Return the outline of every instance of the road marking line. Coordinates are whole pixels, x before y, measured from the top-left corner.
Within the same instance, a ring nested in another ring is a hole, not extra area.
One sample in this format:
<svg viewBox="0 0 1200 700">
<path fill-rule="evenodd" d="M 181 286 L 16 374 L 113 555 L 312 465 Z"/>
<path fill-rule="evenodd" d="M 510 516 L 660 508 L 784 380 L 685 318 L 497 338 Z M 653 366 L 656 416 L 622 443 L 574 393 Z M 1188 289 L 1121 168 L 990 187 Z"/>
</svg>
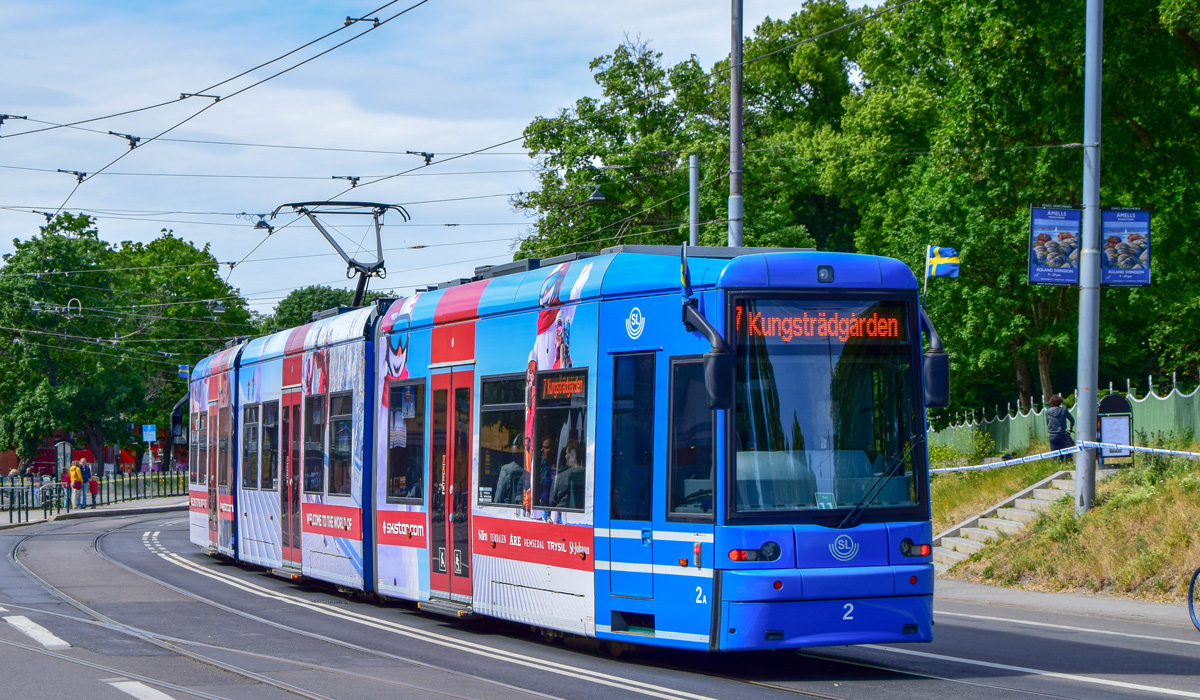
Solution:
<svg viewBox="0 0 1200 700">
<path fill-rule="evenodd" d="M 3 619 L 19 631 L 41 644 L 47 649 L 58 650 L 70 648 L 70 644 L 55 635 L 45 628 L 35 623 L 26 616 L 8 616 Z"/>
<path fill-rule="evenodd" d="M 1 607 L 0 608 L 0 612 L 9 612 L 7 608 Z"/>
<path fill-rule="evenodd" d="M 421 641 L 531 668 L 668 700 L 716 700 L 710 696 L 705 696 L 591 670 L 463 640 L 359 613 L 336 609 L 332 606 L 280 593 L 220 572 L 195 564 L 167 549 L 161 543 L 155 542 L 154 553 L 168 562 L 257 596 L 283 602 L 315 612 Z"/>
<path fill-rule="evenodd" d="M 950 656 L 920 651 L 867 644 L 860 647 L 900 654 L 1008 671 L 1072 681 L 1189 698 L 1200 698 L 1200 693 L 1086 676 L 1049 671 L 1025 667 Z"/>
<path fill-rule="evenodd" d="M 941 611 L 935 611 L 935 615 L 943 615 L 973 619 L 1012 623 L 1046 628 L 1057 629 L 1146 640 L 1167 642 L 1190 645 L 1200 646 L 1200 641 L 1163 637 L 1072 626 L 1000 617 Z"/>
<path fill-rule="evenodd" d="M 174 696 L 169 695 L 157 690 L 138 681 L 126 680 L 118 680 L 114 681 L 105 681 L 113 688 L 140 700 L 175 700 Z"/>
</svg>

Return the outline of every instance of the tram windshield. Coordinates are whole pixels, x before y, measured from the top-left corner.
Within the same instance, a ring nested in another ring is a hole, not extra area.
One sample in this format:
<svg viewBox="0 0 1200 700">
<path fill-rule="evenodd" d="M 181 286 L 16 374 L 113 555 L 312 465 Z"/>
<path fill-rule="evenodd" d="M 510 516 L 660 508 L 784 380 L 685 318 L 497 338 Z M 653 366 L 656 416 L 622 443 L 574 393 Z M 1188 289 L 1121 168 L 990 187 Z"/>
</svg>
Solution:
<svg viewBox="0 0 1200 700">
<path fill-rule="evenodd" d="M 906 305 L 903 301 L 835 301 L 794 299 L 741 299 L 734 308 L 737 344 L 735 401 L 736 421 L 735 510 L 740 514 L 853 508 L 863 502 L 872 508 L 916 506 L 918 495 L 914 473 L 922 460 L 915 446 L 922 437 Z"/>
</svg>

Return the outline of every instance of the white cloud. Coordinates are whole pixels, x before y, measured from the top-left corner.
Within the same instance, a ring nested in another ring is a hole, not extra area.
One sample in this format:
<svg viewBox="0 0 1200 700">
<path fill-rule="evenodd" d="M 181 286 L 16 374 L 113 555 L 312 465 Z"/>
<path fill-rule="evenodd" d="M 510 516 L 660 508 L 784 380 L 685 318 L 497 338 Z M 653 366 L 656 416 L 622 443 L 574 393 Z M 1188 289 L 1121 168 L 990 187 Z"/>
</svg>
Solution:
<svg viewBox="0 0 1200 700">
<path fill-rule="evenodd" d="M 674 0 L 615 0 L 605 3 L 552 0 L 501 3 L 476 0 L 434 0 L 357 41 L 258 88 L 218 104 L 169 135 L 174 138 L 384 150 L 427 150 L 440 154 L 467 151 L 519 136 L 528 121 L 598 92 L 587 62 L 611 51 L 628 35 L 648 40 L 669 65 L 695 54 L 706 67 L 728 54 L 730 3 Z M 85 1 L 6 2 L 0 42 L 5 48 L 5 70 L 0 77 L 0 111 L 55 123 L 87 118 L 173 99 L 181 92 L 199 90 L 339 26 L 346 10 L 318 2 L 89 2 Z M 390 174 L 421 163 L 417 157 L 238 147 L 162 142 L 142 146 L 111 167 L 112 172 L 311 176 L 318 180 L 99 176 L 80 187 L 65 208 L 175 212 L 266 212 L 284 202 L 329 198 L 346 184 L 329 176 Z M 413 226 L 389 229 L 385 246 L 513 238 L 529 222 L 504 197 L 412 206 Z M 340 279 L 343 266 L 312 226 L 297 224 L 272 236 L 253 258 L 329 254 L 325 257 L 244 264 L 230 280 L 248 293 Z M 121 138 L 71 129 L 0 140 L 0 165 L 93 172 L 129 149 Z M 100 232 L 107 240 L 150 240 L 165 226 L 196 242 L 210 242 L 218 260 L 239 260 L 262 239 L 248 219 L 170 214 L 139 221 L 102 215 Z M 422 284 L 471 273 L 475 265 L 506 260 L 510 244 L 493 242 L 390 253 L 388 286 Z M 515 192 L 536 184 L 528 173 L 398 178 L 361 190 L 361 199 L 404 202 Z M 76 184 L 72 175 L 0 169 L 0 206 L 56 209 Z M 87 125 L 92 128 L 150 137 L 208 103 L 197 98 L 169 107 Z M 525 170 L 530 162 L 524 156 L 487 154 L 435 166 L 430 172 Z M 11 250 L 10 238 L 33 236 L 41 217 L 0 209 L 0 253 Z M 765 16 L 787 17 L 802 4 L 777 0 L 746 0 L 746 34 Z M 0 136 L 39 126 L 31 122 L 6 121 Z M 225 96 L 265 73 L 214 90 Z M 428 227 L 428 224 L 506 224 L 502 226 Z M 520 142 L 496 150 L 519 154 Z"/>
</svg>

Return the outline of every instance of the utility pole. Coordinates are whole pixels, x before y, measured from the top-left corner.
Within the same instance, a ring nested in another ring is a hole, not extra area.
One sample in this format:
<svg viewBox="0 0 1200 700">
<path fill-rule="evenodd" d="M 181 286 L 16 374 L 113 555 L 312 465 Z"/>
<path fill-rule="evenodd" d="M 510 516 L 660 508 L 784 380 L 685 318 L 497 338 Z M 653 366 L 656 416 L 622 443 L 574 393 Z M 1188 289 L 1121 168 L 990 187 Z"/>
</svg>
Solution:
<svg viewBox="0 0 1200 700">
<path fill-rule="evenodd" d="M 698 247 L 698 234 L 699 224 L 698 201 L 699 175 L 698 155 L 693 154 L 689 156 L 689 245 Z"/>
<path fill-rule="evenodd" d="M 742 152 L 742 45 L 743 41 L 742 20 L 742 0 L 732 0 L 731 54 L 730 93 L 731 100 L 730 113 L 730 194 L 728 202 L 728 247 L 741 247 L 743 242 Z"/>
<path fill-rule="evenodd" d="M 1079 440 L 1092 441 L 1096 439 L 1100 285 L 1100 163 L 1103 35 L 1103 0 L 1086 0 L 1085 101 L 1084 110 L 1082 243 L 1080 261 L 1080 285 L 1077 382 L 1077 436 Z M 1095 493 L 1095 449 L 1076 452 L 1076 513 L 1081 515 L 1092 507 Z"/>
</svg>

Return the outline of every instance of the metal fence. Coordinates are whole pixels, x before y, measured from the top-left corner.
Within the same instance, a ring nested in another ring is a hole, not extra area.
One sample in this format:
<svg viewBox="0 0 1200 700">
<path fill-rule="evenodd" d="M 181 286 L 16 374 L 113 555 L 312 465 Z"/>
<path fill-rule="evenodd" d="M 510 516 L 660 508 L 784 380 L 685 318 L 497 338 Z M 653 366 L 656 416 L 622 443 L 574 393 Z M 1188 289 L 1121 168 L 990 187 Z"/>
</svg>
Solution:
<svg viewBox="0 0 1200 700">
<path fill-rule="evenodd" d="M 929 444 L 947 446 L 964 455 L 972 454 L 978 435 L 986 435 L 994 445 L 994 454 L 1019 453 L 1040 449 L 1048 443 L 1043 405 L 1040 411 L 1035 407 L 1027 412 L 1012 411 L 1010 405 L 1008 413 L 995 415 L 991 419 L 973 416 L 960 423 L 929 433 Z M 1131 403 L 1135 435 L 1131 436 L 1134 442 L 1148 443 L 1159 437 L 1173 436 L 1177 440 L 1185 443 L 1200 437 L 1200 386 L 1189 393 L 1184 393 L 1174 386 L 1162 396 L 1151 390 L 1140 398 L 1131 392 L 1125 394 Z"/>
<path fill-rule="evenodd" d="M 87 483 L 77 490 L 60 481 L 48 481 L 38 477 L 0 477 L 0 519 L 6 510 L 9 523 L 27 522 L 40 510 L 41 519 L 80 508 L 82 502 L 85 508 L 141 499 L 188 495 L 187 476 L 185 472 L 108 473 L 98 479 L 98 492 L 92 495 Z"/>
</svg>

